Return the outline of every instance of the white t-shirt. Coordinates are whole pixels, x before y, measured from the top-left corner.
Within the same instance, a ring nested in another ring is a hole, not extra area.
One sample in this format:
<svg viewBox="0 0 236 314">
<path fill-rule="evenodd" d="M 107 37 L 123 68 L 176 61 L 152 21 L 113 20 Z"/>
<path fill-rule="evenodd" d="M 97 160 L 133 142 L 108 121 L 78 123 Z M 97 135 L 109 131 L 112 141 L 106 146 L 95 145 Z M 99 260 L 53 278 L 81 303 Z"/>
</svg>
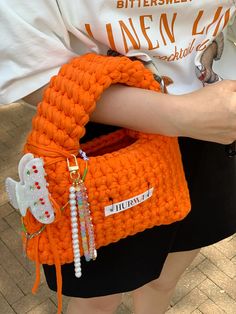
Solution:
<svg viewBox="0 0 236 314">
<path fill-rule="evenodd" d="M 8 103 L 19 99 L 47 84 L 51 76 L 57 73 L 61 65 L 77 55 L 92 51 L 98 53 L 106 54 L 109 47 L 126 56 L 137 56 L 144 61 L 153 60 L 161 75 L 169 77 L 174 82 L 169 87 L 168 91 L 173 94 L 179 94 L 196 90 L 202 86 L 195 73 L 195 68 L 203 51 L 226 26 L 236 12 L 236 0 L 85 0 L 75 0 L 71 1 L 63 0 L 32 0 L 28 1 L 10 0 L 0 0 L 0 23 L 1 27 L 0 36 L 0 103 Z M 231 71 L 235 58 L 227 70 Z"/>
</svg>

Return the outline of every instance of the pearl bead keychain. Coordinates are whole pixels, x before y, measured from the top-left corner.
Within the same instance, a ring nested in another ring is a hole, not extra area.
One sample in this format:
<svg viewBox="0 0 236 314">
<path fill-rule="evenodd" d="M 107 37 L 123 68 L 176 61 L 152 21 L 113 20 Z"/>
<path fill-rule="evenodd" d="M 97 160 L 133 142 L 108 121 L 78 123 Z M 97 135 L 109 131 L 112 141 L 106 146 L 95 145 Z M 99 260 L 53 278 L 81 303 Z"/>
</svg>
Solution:
<svg viewBox="0 0 236 314">
<path fill-rule="evenodd" d="M 72 242 L 74 259 L 75 275 L 78 279 L 82 274 L 81 270 L 80 251 L 79 241 L 78 230 L 77 208 L 76 205 L 76 188 L 72 185 L 69 189 L 70 194 L 69 195 L 70 210 L 71 218 L 71 224 L 72 238 Z"/>
<path fill-rule="evenodd" d="M 87 162 L 88 158 L 84 152 L 80 151 L 82 158 L 86 161 L 86 165 L 85 172 L 82 179 L 80 177 L 79 168 L 76 157 L 75 155 L 72 155 L 74 159 L 75 165 L 71 166 L 67 158 L 67 163 L 70 174 L 72 181 L 72 185 L 69 189 L 69 199 L 71 219 L 71 228 L 74 263 L 75 275 L 78 279 L 82 275 L 81 266 L 81 257 L 79 237 L 79 229 L 80 227 L 81 241 L 82 245 L 84 254 L 86 261 L 95 260 L 97 255 L 95 247 L 94 234 L 92 220 L 90 213 L 87 193 L 86 188 L 83 181 L 86 175 L 87 171 Z"/>
</svg>

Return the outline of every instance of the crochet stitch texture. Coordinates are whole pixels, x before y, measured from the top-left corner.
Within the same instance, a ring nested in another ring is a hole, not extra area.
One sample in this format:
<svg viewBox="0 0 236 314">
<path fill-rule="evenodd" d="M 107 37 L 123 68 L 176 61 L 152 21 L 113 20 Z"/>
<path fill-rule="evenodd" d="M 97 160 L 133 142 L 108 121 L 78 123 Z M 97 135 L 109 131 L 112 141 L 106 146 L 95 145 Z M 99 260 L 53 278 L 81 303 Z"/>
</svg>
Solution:
<svg viewBox="0 0 236 314">
<path fill-rule="evenodd" d="M 33 120 L 33 127 L 28 137 L 24 150 L 44 159 L 44 165 L 47 176 L 48 187 L 56 214 L 56 221 L 46 227 L 40 235 L 28 241 L 27 248 L 27 256 L 37 263 L 37 278 L 34 291 L 39 281 L 39 264 L 56 264 L 57 282 L 59 301 L 59 313 L 61 309 L 61 294 L 62 286 L 60 270 L 60 265 L 73 261 L 70 218 L 70 211 L 67 205 L 63 211 L 59 210 L 68 202 L 69 188 L 71 181 L 67 166 L 66 158 L 71 158 L 71 154 L 77 155 L 80 147 L 89 155 L 88 171 L 85 181 L 94 229 L 96 248 L 103 246 L 157 225 L 173 223 L 184 218 L 190 210 L 190 203 L 188 190 L 183 170 L 177 139 L 172 137 L 149 134 L 123 129 L 102 136 L 82 145 L 78 142 L 85 133 L 85 126 L 101 94 L 112 84 L 120 83 L 126 85 L 160 92 L 160 87 L 153 77 L 152 73 L 139 61 L 132 61 L 125 57 L 110 57 L 92 54 L 76 57 L 67 64 L 63 65 L 58 74 L 51 79 L 49 87 L 45 91 L 42 102 L 38 106 L 37 113 Z M 150 187 L 154 188 L 152 197 L 144 202 L 129 209 L 107 217 L 104 216 L 104 207 L 108 205 L 126 200 L 147 191 Z M 43 226 L 28 211 L 23 220 L 28 233 L 34 233 Z M 85 161 L 78 156 L 78 163 L 82 174 L 85 168 Z"/>
</svg>

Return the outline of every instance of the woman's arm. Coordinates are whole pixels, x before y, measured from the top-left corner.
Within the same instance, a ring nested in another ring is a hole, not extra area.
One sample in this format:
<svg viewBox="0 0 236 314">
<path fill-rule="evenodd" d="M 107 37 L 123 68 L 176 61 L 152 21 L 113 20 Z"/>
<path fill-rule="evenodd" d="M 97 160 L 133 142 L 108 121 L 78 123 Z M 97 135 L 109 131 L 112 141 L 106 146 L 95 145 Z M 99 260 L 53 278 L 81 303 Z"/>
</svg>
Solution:
<svg viewBox="0 0 236 314">
<path fill-rule="evenodd" d="M 152 91 L 118 85 L 110 87 L 102 96 L 95 111 L 91 117 L 93 121 L 121 126 L 145 132 L 162 134 L 172 136 L 183 136 L 226 144 L 232 143 L 236 138 L 236 81 L 222 81 L 200 89 L 194 92 L 179 96 L 170 95 L 157 93 Z"/>
<path fill-rule="evenodd" d="M 236 81 L 223 81 L 206 87 L 191 93 L 179 96 L 170 95 L 158 93 L 153 91 L 119 85 L 114 85 L 105 91 L 97 104 L 96 110 L 91 116 L 91 121 L 124 127 L 148 133 L 162 134 L 170 136 L 184 136 L 226 144 L 233 142 L 236 138 Z M 30 103 L 37 103 L 38 96 L 40 99 L 42 90 L 30 95 Z M 29 97 L 24 99 L 29 102 Z"/>
</svg>

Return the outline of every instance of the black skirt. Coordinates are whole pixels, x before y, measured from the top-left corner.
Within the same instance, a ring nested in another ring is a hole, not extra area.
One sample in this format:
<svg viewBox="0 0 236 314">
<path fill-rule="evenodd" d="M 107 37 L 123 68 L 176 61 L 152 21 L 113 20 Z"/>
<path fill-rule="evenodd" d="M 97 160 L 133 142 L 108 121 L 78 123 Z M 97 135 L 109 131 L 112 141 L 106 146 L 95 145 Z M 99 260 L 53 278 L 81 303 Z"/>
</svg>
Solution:
<svg viewBox="0 0 236 314">
<path fill-rule="evenodd" d="M 155 227 L 99 249 L 97 260 L 86 262 L 82 257 L 82 277 L 78 279 L 74 276 L 74 263 L 62 265 L 63 289 L 63 295 L 88 298 L 130 291 L 138 288 L 155 279 L 159 276 L 168 253 L 191 250 L 213 244 L 235 233 L 236 229 L 236 157 L 230 158 L 225 155 L 225 145 L 184 138 L 179 140 L 187 180 L 189 185 L 192 207 L 190 214 L 183 221 L 166 226 Z M 56 275 L 54 266 L 43 265 L 46 278 L 49 288 L 56 291 Z"/>
</svg>

